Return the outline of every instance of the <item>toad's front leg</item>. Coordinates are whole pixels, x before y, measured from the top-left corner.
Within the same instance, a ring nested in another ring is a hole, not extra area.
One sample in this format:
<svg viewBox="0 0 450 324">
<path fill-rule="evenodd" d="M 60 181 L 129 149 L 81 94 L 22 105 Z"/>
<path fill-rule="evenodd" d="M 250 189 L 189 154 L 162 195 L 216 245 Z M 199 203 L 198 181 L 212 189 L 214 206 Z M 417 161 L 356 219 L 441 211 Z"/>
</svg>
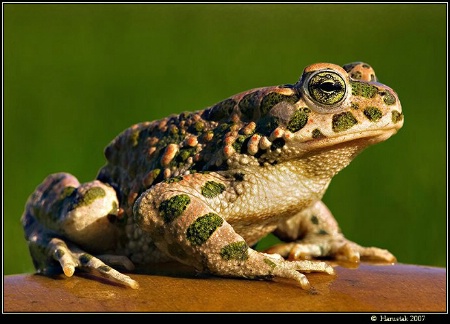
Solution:
<svg viewBox="0 0 450 324">
<path fill-rule="evenodd" d="M 180 262 L 194 267 L 199 271 L 220 276 L 267 279 L 277 277 L 294 279 L 305 289 L 311 287 L 303 272 L 325 272 L 329 274 L 334 274 L 333 268 L 324 262 L 302 261 L 285 261 L 280 255 L 271 255 L 258 252 L 250 248 L 245 241 L 222 216 L 220 208 L 212 208 L 219 205 L 228 185 L 225 179 L 212 174 L 191 174 L 176 180 L 158 184 L 141 195 L 134 207 L 135 220 L 145 231 L 149 232 L 158 248 L 174 259 Z"/>
<path fill-rule="evenodd" d="M 361 259 L 371 261 L 387 263 L 392 263 L 396 262 L 396 258 L 387 250 L 375 247 L 364 247 L 345 238 L 341 232 L 335 219 L 329 210 L 322 201 L 317 201 L 311 207 L 280 223 L 275 234 L 285 242 L 269 248 L 266 252 L 271 253 L 277 253 L 292 260 L 307 259 L 322 257 L 358 263 Z"/>
</svg>

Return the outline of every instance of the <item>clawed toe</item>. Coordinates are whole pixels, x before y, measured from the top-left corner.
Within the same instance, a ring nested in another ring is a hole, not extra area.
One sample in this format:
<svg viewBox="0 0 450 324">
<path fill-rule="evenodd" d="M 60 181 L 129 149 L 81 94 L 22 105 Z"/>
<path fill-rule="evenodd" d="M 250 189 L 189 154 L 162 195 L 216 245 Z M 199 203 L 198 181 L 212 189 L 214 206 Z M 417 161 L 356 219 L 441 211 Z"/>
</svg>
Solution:
<svg viewBox="0 0 450 324">
<path fill-rule="evenodd" d="M 121 273 L 115 270 L 98 258 L 89 254 L 74 246 L 68 247 L 65 242 L 57 238 L 55 238 L 50 241 L 49 246 L 53 259 L 59 262 L 64 273 L 68 277 L 72 277 L 77 267 L 78 268 L 85 271 L 97 273 L 107 279 L 117 282 L 134 289 L 138 288 L 139 284 L 128 276 Z M 112 261 L 112 263 L 123 266 L 127 269 L 135 269 L 133 264 L 126 256 L 112 256 L 104 255 L 102 259 Z"/>
</svg>

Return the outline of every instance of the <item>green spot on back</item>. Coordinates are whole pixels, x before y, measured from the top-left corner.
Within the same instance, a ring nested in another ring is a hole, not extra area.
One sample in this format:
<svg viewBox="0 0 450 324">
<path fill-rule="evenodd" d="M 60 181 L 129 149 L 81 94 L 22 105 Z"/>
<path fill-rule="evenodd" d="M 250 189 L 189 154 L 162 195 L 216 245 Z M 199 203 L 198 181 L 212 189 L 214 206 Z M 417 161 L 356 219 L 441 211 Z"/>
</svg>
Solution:
<svg viewBox="0 0 450 324">
<path fill-rule="evenodd" d="M 273 130 L 279 126 L 279 123 L 278 118 L 268 115 L 259 119 L 256 123 L 256 127 L 255 131 L 260 134 L 265 135 L 267 136 L 271 134 Z"/>
<path fill-rule="evenodd" d="M 106 192 L 102 188 L 98 187 L 93 187 L 89 189 L 78 199 L 78 200 L 73 206 L 73 208 L 81 207 L 82 206 L 86 206 L 90 205 L 93 201 L 99 198 L 106 196 Z"/>
<path fill-rule="evenodd" d="M 109 214 L 112 215 L 116 215 L 118 210 L 118 204 L 114 201 L 113 201 L 111 210 L 110 210 Z"/>
<path fill-rule="evenodd" d="M 138 145 L 139 140 L 140 130 L 134 130 L 130 135 L 129 139 L 130 143 L 133 147 Z"/>
<path fill-rule="evenodd" d="M 294 114 L 290 120 L 287 126 L 287 129 L 292 132 L 296 132 L 303 128 L 307 123 L 308 119 L 308 115 L 310 112 L 309 108 L 305 107 L 298 109 Z"/>
<path fill-rule="evenodd" d="M 69 196 L 74 192 L 76 188 L 74 187 L 69 186 L 64 188 L 62 193 L 60 199 L 63 199 Z"/>
<path fill-rule="evenodd" d="M 245 241 L 241 241 L 239 242 L 234 242 L 229 244 L 222 248 L 220 252 L 220 256 L 225 260 L 230 260 L 235 259 L 233 260 L 243 261 L 248 259 L 248 246 L 246 242 Z"/>
<path fill-rule="evenodd" d="M 234 143 L 232 145 L 235 150 L 240 153 L 246 152 L 245 151 L 246 145 L 245 147 L 244 142 L 252 135 L 239 135 L 236 139 Z"/>
<path fill-rule="evenodd" d="M 57 248 L 55 252 L 55 256 L 58 260 L 63 257 L 65 253 L 63 249 L 61 248 Z"/>
<path fill-rule="evenodd" d="M 351 81 L 350 81 L 352 89 L 352 95 L 357 96 L 361 96 L 367 98 L 372 98 L 377 94 L 378 90 L 378 88 L 369 84 L 363 82 Z"/>
<path fill-rule="evenodd" d="M 351 108 L 357 110 L 359 109 L 359 104 L 357 103 L 351 102 Z"/>
<path fill-rule="evenodd" d="M 268 258 L 264 258 L 263 261 L 273 269 L 277 266 L 276 265 L 273 261 Z"/>
<path fill-rule="evenodd" d="M 387 105 L 391 105 L 395 104 L 396 100 L 395 96 L 389 91 L 385 90 L 387 91 L 383 92 L 383 100 Z"/>
<path fill-rule="evenodd" d="M 102 272 L 108 272 L 112 270 L 112 268 L 107 265 L 102 265 L 97 268 L 97 269 Z"/>
<path fill-rule="evenodd" d="M 208 115 L 206 119 L 217 121 L 224 119 L 230 116 L 236 103 L 233 99 L 230 98 L 218 103 L 211 108 L 207 110 Z"/>
<path fill-rule="evenodd" d="M 169 178 L 163 181 L 166 183 L 175 183 L 180 181 L 184 178 L 182 176 L 178 176 L 176 177 Z"/>
<path fill-rule="evenodd" d="M 393 110 L 392 113 L 392 122 L 395 123 L 396 123 L 402 120 L 403 118 L 403 114 L 397 111 Z"/>
<path fill-rule="evenodd" d="M 190 241 L 192 245 L 201 245 L 206 242 L 213 233 L 219 227 L 223 224 L 223 219 L 216 214 L 212 213 L 207 214 L 202 216 L 196 219 L 188 228 L 186 234 L 186 238 Z"/>
<path fill-rule="evenodd" d="M 382 116 L 382 111 L 375 107 L 368 107 L 364 109 L 364 114 L 370 121 L 375 122 L 379 120 Z"/>
<path fill-rule="evenodd" d="M 312 138 L 316 139 L 323 138 L 325 137 L 322 132 L 318 129 L 317 128 L 313 130 L 312 133 Z"/>
<path fill-rule="evenodd" d="M 207 181 L 201 189 L 201 191 L 202 195 L 208 198 L 213 198 L 217 196 L 222 193 L 225 189 L 225 185 L 224 185 L 221 183 L 216 182 L 212 181 Z"/>
<path fill-rule="evenodd" d="M 93 256 L 87 253 L 83 253 L 85 254 L 82 254 L 79 258 L 80 263 L 83 265 L 84 265 L 88 264 L 93 257 Z"/>
<path fill-rule="evenodd" d="M 360 71 L 356 71 L 356 72 L 351 73 L 350 77 L 357 80 L 360 80 L 362 76 L 362 73 Z"/>
<path fill-rule="evenodd" d="M 332 128 L 334 132 L 339 132 L 344 131 L 354 126 L 357 122 L 356 118 L 349 112 L 341 112 L 343 113 L 336 114 L 333 116 L 332 121 Z"/>
<path fill-rule="evenodd" d="M 197 121 L 194 125 L 194 129 L 199 133 L 201 133 L 203 130 L 205 126 L 205 124 L 203 122 L 199 121 Z"/>
<path fill-rule="evenodd" d="M 189 196 L 185 194 L 180 194 L 182 195 L 177 195 L 163 201 L 159 206 L 158 210 L 165 223 L 169 223 L 182 214 L 189 204 L 190 200 Z"/>
<path fill-rule="evenodd" d="M 189 157 L 194 156 L 196 152 L 196 148 L 194 147 L 190 147 L 188 148 L 184 148 L 180 149 L 175 160 L 177 161 L 175 162 L 185 162 Z"/>
<path fill-rule="evenodd" d="M 239 108 L 243 116 L 247 118 L 248 120 L 252 120 L 254 115 L 254 111 L 259 107 L 258 99 L 259 101 L 259 93 L 260 92 L 257 91 L 249 93 L 242 98 L 239 103 Z"/>
</svg>

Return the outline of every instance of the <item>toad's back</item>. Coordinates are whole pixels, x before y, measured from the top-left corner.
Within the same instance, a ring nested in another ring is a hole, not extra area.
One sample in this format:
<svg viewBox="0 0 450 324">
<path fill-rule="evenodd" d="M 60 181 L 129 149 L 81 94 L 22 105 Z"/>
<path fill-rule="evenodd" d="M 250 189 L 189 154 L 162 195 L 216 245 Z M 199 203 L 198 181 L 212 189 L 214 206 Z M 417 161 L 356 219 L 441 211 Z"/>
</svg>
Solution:
<svg viewBox="0 0 450 324">
<path fill-rule="evenodd" d="M 105 156 L 108 162 L 98 173 L 97 179 L 113 186 L 117 192 L 121 206 L 129 216 L 132 206 L 141 193 L 159 182 L 183 175 L 205 171 L 223 171 L 230 168 L 225 161 L 235 153 L 249 153 L 244 144 L 248 143 L 248 138 L 256 132 L 264 136 L 269 136 L 277 126 L 270 118 L 264 118 L 271 108 L 281 101 L 296 102 L 300 96 L 294 86 L 290 85 L 277 86 L 253 89 L 233 96 L 204 110 L 173 115 L 157 121 L 138 123 L 125 130 L 114 139 L 105 149 Z M 259 149 L 252 154 L 258 157 L 262 164 L 265 160 L 265 151 L 270 150 L 270 145 Z"/>
</svg>

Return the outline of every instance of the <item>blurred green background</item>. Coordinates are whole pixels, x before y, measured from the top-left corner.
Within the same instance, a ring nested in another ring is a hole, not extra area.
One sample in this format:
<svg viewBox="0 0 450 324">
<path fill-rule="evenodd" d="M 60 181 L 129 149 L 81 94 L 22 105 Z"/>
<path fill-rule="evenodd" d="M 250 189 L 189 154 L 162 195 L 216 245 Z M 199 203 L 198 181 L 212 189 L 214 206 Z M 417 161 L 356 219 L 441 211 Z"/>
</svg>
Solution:
<svg viewBox="0 0 450 324">
<path fill-rule="evenodd" d="M 76 175 L 81 182 L 92 180 L 104 162 L 103 149 L 118 133 L 134 123 L 161 118 L 170 113 L 202 109 L 238 92 L 257 87 L 296 82 L 304 67 L 317 61 L 343 64 L 354 61 L 365 61 L 374 67 L 379 79 L 396 90 L 403 105 L 405 124 L 399 133 L 386 142 L 369 148 L 333 179 L 324 199 L 347 237 L 363 245 L 383 247 L 393 252 L 401 263 L 446 267 L 446 178 L 446 4 L 185 4 L 4 4 L 4 174 L 3 193 L 4 275 L 34 271 L 19 221 L 27 198 L 47 174 L 63 171 Z"/>
</svg>

